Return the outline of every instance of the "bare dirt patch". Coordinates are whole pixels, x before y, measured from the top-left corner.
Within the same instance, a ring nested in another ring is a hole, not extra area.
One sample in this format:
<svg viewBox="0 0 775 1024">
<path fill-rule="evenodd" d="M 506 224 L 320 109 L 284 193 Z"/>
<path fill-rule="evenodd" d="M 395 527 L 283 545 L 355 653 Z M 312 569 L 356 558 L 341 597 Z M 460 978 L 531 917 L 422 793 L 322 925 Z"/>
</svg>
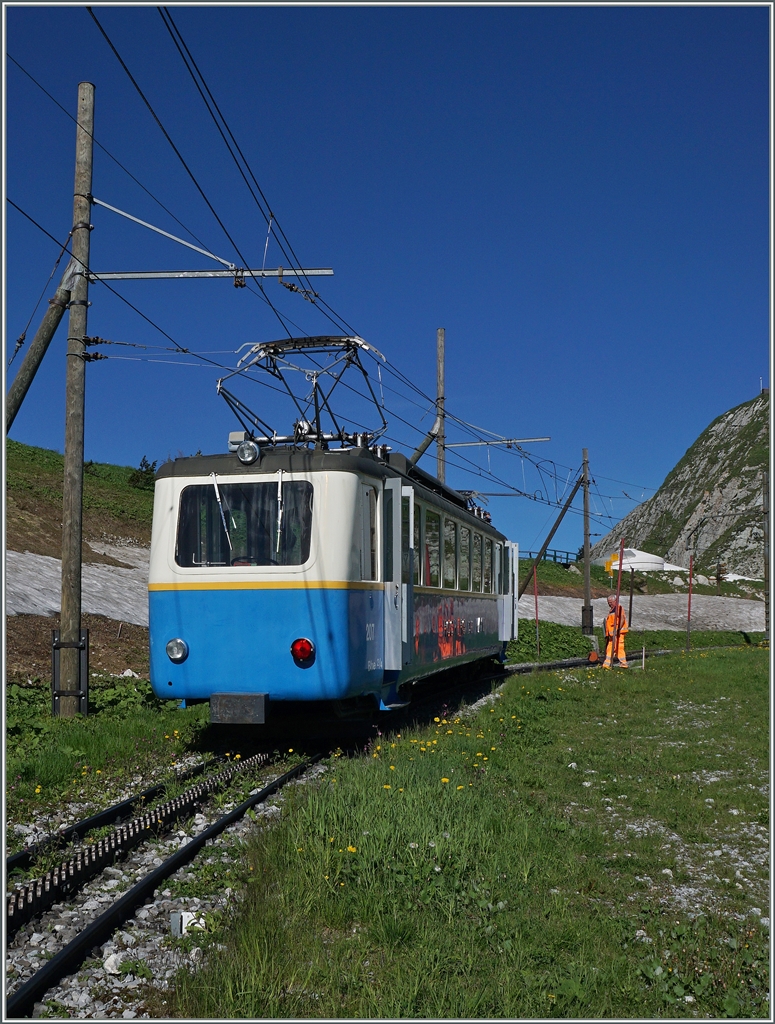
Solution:
<svg viewBox="0 0 775 1024">
<path fill-rule="evenodd" d="M 148 628 L 97 615 L 83 614 L 82 627 L 89 630 L 90 670 L 118 674 L 128 669 L 147 679 L 149 671 Z M 17 682 L 36 677 L 51 680 L 51 630 L 59 628 L 59 616 L 15 615 L 6 617 L 6 676 L 8 682 Z"/>
<path fill-rule="evenodd" d="M 6 546 L 10 550 L 62 558 L 62 534 L 61 507 L 31 494 L 8 493 L 6 505 Z M 140 523 L 136 527 L 101 510 L 95 511 L 84 510 L 82 558 L 84 562 L 117 565 L 127 564 L 92 548 L 89 543 L 90 538 L 96 541 L 115 541 L 119 538 L 126 544 L 150 545 L 150 530 Z"/>
</svg>

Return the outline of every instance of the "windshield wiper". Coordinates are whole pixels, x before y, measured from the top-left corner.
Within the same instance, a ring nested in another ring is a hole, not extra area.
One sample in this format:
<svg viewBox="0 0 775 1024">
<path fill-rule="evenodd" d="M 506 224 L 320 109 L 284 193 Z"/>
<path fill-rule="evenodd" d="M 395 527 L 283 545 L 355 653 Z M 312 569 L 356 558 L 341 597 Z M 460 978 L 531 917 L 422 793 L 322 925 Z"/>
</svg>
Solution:
<svg viewBox="0 0 775 1024">
<path fill-rule="evenodd" d="M 284 510 L 282 485 L 283 469 L 278 470 L 278 471 L 277 514 L 277 521 L 276 528 L 277 532 L 276 549 L 276 558 L 279 554 Z"/>
<path fill-rule="evenodd" d="M 216 474 L 212 471 L 211 476 L 213 480 L 213 484 L 223 526 L 229 545 L 230 550 L 233 550 L 233 546 L 225 516 L 221 497 L 217 481 Z"/>
</svg>

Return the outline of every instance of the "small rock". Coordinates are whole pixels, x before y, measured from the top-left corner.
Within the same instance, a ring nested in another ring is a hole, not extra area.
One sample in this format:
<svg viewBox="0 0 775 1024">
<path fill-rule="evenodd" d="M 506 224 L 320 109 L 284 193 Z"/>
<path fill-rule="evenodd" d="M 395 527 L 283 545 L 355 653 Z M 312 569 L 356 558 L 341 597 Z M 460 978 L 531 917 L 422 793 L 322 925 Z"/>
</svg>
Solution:
<svg viewBox="0 0 775 1024">
<path fill-rule="evenodd" d="M 663 869 L 662 870 L 662 874 L 667 876 L 671 878 L 673 877 L 673 873 L 671 869 L 667 868 Z"/>
<path fill-rule="evenodd" d="M 124 956 L 119 952 L 111 954 L 104 962 L 103 965 L 105 972 L 112 975 L 120 975 L 120 966 Z"/>
</svg>

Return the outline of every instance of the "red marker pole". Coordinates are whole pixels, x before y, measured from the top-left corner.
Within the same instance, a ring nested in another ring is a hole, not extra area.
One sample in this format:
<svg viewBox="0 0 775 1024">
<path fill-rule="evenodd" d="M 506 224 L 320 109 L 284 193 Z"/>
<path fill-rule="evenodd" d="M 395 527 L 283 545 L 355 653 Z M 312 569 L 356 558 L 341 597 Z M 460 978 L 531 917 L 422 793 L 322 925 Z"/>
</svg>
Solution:
<svg viewBox="0 0 775 1024">
<path fill-rule="evenodd" d="M 538 603 L 537 571 L 537 563 L 533 566 L 534 584 L 535 610 L 536 645 L 537 649 L 537 659 L 540 658 L 540 647 L 539 626 Z"/>
<path fill-rule="evenodd" d="M 688 603 L 687 620 L 687 640 L 686 647 L 687 653 L 690 649 L 691 610 L 692 587 L 693 567 L 693 555 L 690 555 L 689 578 Z"/>
</svg>

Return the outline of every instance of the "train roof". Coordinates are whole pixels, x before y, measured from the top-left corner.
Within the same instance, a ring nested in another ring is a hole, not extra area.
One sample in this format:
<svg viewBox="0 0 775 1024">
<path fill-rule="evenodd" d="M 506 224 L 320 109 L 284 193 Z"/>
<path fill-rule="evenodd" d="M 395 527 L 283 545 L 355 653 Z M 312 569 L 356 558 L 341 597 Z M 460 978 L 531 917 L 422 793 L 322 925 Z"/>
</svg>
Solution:
<svg viewBox="0 0 775 1024">
<path fill-rule="evenodd" d="M 262 449 L 260 463 L 245 464 L 233 453 L 181 457 L 161 464 L 156 474 L 156 479 L 210 476 L 213 472 L 219 476 L 254 476 L 258 473 L 271 474 L 281 470 L 288 472 L 342 471 L 389 477 L 403 477 L 415 487 L 430 494 L 423 495 L 427 501 L 431 494 L 434 503 L 457 515 L 467 516 L 476 522 L 478 528 L 502 536 L 498 530 L 472 512 L 464 495 L 439 480 L 410 462 L 403 454 L 394 452 L 386 453 L 384 458 L 369 448 L 316 449 L 300 448 L 289 445 Z"/>
</svg>

